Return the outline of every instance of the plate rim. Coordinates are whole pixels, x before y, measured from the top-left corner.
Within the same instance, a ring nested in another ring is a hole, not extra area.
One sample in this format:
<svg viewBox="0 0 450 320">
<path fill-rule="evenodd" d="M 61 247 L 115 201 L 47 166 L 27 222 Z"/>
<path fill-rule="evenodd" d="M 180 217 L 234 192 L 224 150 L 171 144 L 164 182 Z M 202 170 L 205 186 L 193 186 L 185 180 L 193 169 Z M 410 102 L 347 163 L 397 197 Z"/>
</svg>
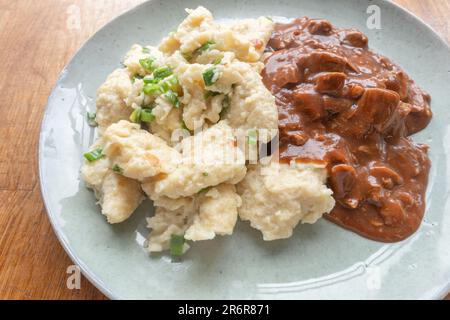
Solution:
<svg viewBox="0 0 450 320">
<path fill-rule="evenodd" d="M 59 242 L 73 263 L 78 266 L 81 272 L 88 280 L 92 284 L 103 294 L 108 298 L 112 300 L 118 300 L 122 298 L 112 291 L 87 264 L 85 264 L 82 258 L 77 254 L 67 238 L 58 222 L 55 213 L 50 210 L 50 199 L 43 181 L 43 168 L 44 139 L 45 128 L 49 120 L 49 116 L 52 102 L 55 98 L 55 93 L 58 86 L 65 77 L 67 70 L 85 47 L 97 34 L 123 16 L 129 15 L 147 5 L 155 0 L 147 0 L 142 3 L 132 7 L 116 16 L 100 27 L 86 40 L 82 44 L 75 52 L 60 72 L 56 81 L 52 88 L 47 101 L 41 121 L 37 156 L 38 164 L 38 169 L 39 187 L 45 210 L 50 221 L 53 231 L 56 235 Z M 436 31 L 422 19 L 412 12 L 398 4 L 387 0 L 379 0 L 385 5 L 401 11 L 430 31 L 433 36 L 450 51 L 450 44 Z M 450 279 L 431 295 L 430 299 L 439 300 L 445 298 L 450 292 Z M 161 300 L 157 298 L 153 300 Z"/>
</svg>

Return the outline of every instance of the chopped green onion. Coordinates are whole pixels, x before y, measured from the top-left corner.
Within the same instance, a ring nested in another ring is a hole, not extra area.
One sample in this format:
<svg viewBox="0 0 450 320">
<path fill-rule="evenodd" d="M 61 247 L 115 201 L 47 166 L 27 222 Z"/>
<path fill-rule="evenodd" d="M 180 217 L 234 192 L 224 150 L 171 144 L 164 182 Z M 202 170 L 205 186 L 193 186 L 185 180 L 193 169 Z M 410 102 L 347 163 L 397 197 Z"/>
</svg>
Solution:
<svg viewBox="0 0 450 320">
<path fill-rule="evenodd" d="M 143 92 L 148 95 L 150 95 L 156 93 L 160 93 L 160 90 L 161 88 L 159 84 L 151 83 L 150 84 L 146 84 L 143 89 Z"/>
<path fill-rule="evenodd" d="M 183 58 L 189 62 L 192 58 L 193 58 L 212 48 L 215 44 L 215 42 L 213 41 L 208 41 L 205 43 L 200 47 L 195 50 L 191 53 L 187 52 L 182 53 L 182 56 L 185 57 Z"/>
<path fill-rule="evenodd" d="M 268 16 L 266 16 L 266 20 L 267 19 L 273 22 L 274 21 L 272 17 Z"/>
<path fill-rule="evenodd" d="M 249 130 L 248 133 L 248 143 L 251 145 L 256 145 L 257 143 L 257 131 L 255 130 Z"/>
<path fill-rule="evenodd" d="M 164 67 L 157 68 L 153 73 L 153 77 L 156 79 L 163 79 L 173 74 L 172 70 L 167 66 L 162 66 Z"/>
<path fill-rule="evenodd" d="M 146 54 L 150 53 L 150 49 L 146 47 L 143 47 L 142 50 L 142 52 Z"/>
<path fill-rule="evenodd" d="M 206 177 L 210 175 L 206 172 L 203 172 L 202 175 Z"/>
<path fill-rule="evenodd" d="M 169 91 L 170 90 L 176 92 L 179 86 L 177 85 L 179 85 L 177 77 L 175 75 L 166 79 L 160 83 L 160 91 L 163 93 L 165 93 Z"/>
<path fill-rule="evenodd" d="M 140 108 L 135 109 L 131 115 L 129 120 L 135 123 L 146 122 L 151 122 L 155 120 L 155 117 L 151 109 L 143 109 L 139 107 Z"/>
<path fill-rule="evenodd" d="M 92 151 L 84 154 L 85 159 L 90 162 L 92 162 L 100 159 L 104 157 L 104 155 L 102 152 L 103 150 L 99 148 Z"/>
<path fill-rule="evenodd" d="M 182 54 L 183 58 L 187 61 L 189 62 L 193 57 L 194 56 L 190 53 L 187 52 L 183 53 Z"/>
<path fill-rule="evenodd" d="M 135 123 L 139 123 L 140 121 L 142 109 L 140 107 L 136 109 L 135 109 L 130 116 L 130 121 Z"/>
<path fill-rule="evenodd" d="M 177 93 L 172 92 L 174 91 L 168 90 L 164 95 L 164 96 L 174 107 L 179 108 L 180 104 Z"/>
<path fill-rule="evenodd" d="M 214 60 L 213 63 L 215 65 L 217 65 L 221 63 L 222 62 L 222 58 L 218 58 Z"/>
<path fill-rule="evenodd" d="M 154 60 L 150 58 L 145 58 L 147 59 L 140 59 L 139 62 L 140 64 L 146 71 L 151 72 L 153 71 L 153 66 Z"/>
<path fill-rule="evenodd" d="M 98 123 L 96 121 L 96 113 L 94 112 L 87 112 L 87 121 L 89 125 L 89 126 L 94 127 L 98 126 Z"/>
<path fill-rule="evenodd" d="M 219 115 L 221 120 L 222 119 L 223 119 L 230 106 L 230 99 L 228 95 L 223 99 L 222 104 L 222 109 Z"/>
<path fill-rule="evenodd" d="M 204 95 L 204 99 L 206 100 L 210 98 L 211 97 L 213 97 L 221 94 L 220 92 L 208 91 L 206 91 Z"/>
<path fill-rule="evenodd" d="M 192 131 L 188 128 L 183 120 L 181 122 L 181 129 L 185 130 L 190 134 L 192 135 L 193 133 L 193 131 Z"/>
<path fill-rule="evenodd" d="M 212 187 L 205 187 L 207 188 L 203 188 L 198 191 L 198 194 L 204 193 L 208 192 L 211 188 Z"/>
<path fill-rule="evenodd" d="M 154 79 L 154 78 L 150 76 L 147 76 L 143 78 L 143 82 L 146 84 L 155 84 L 159 82 L 159 80 L 158 79 Z"/>
<path fill-rule="evenodd" d="M 215 42 L 211 41 L 208 41 L 200 47 L 194 51 L 194 55 L 196 54 L 200 54 L 208 50 L 213 46 L 215 45 Z"/>
<path fill-rule="evenodd" d="M 169 84 L 172 84 L 170 85 L 174 86 L 179 84 L 178 79 L 176 75 L 173 75 L 173 77 L 171 77 L 167 80 Z"/>
<path fill-rule="evenodd" d="M 140 80 L 144 78 L 144 77 L 138 74 L 136 75 L 132 78 L 132 83 L 134 83 L 137 79 L 141 79 Z"/>
<path fill-rule="evenodd" d="M 119 165 L 115 164 L 112 169 L 114 172 L 121 174 L 123 173 L 123 170 Z"/>
<path fill-rule="evenodd" d="M 212 67 L 208 69 L 203 73 L 203 78 L 205 85 L 206 86 L 210 86 L 212 85 L 217 81 L 219 77 L 219 73 L 217 69 L 213 67 Z"/>
<path fill-rule="evenodd" d="M 153 77 L 148 76 L 143 79 L 144 83 L 146 84 L 143 89 L 144 93 L 148 95 L 157 93 L 158 94 L 163 94 L 169 91 L 173 91 L 174 92 L 178 91 L 179 85 L 177 77 L 175 75 L 171 76 L 172 72 L 169 68 L 168 71 L 162 71 L 155 70 Z M 160 77 L 166 77 L 164 79 Z"/>
<path fill-rule="evenodd" d="M 140 115 L 140 120 L 143 122 L 147 122 L 147 123 L 151 122 L 155 120 L 155 115 L 153 114 L 151 109 L 142 109 Z"/>
<path fill-rule="evenodd" d="M 190 131 L 186 125 L 184 121 L 181 122 L 181 127 L 182 129 Z"/>
<path fill-rule="evenodd" d="M 171 235 L 170 244 L 170 251 L 171 255 L 177 257 L 177 256 L 181 256 L 183 253 L 184 245 L 185 241 L 184 236 L 176 235 L 177 234 L 173 234 Z"/>
</svg>

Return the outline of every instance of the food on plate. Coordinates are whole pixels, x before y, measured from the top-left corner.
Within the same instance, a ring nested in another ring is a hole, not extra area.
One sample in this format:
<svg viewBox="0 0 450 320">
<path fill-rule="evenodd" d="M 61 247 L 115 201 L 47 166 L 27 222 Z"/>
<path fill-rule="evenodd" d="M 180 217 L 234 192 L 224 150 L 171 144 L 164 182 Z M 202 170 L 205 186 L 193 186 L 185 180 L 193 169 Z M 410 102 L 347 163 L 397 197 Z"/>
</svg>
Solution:
<svg viewBox="0 0 450 320">
<path fill-rule="evenodd" d="M 85 163 L 82 169 L 82 176 L 88 187 L 92 188 L 95 192 L 96 197 L 99 199 L 99 203 L 102 208 L 102 213 L 106 216 L 109 223 L 119 223 L 127 220 L 144 199 L 139 182 L 125 177 L 115 172 L 108 159 L 103 158 L 95 161 Z"/>
<path fill-rule="evenodd" d="M 264 82 L 276 98 L 279 110 L 280 162 L 303 161 L 325 164 L 329 174 L 328 183 L 334 193 L 336 205 L 327 218 L 340 225 L 373 239 L 383 241 L 399 241 L 411 235 L 419 226 L 425 210 L 425 194 L 430 164 L 426 145 L 413 142 L 410 136 L 426 127 L 431 119 L 430 96 L 418 87 L 404 71 L 385 57 L 369 50 L 367 36 L 354 29 L 338 29 L 325 20 L 303 18 L 277 24 L 268 45 L 269 56 L 263 73 Z"/>
<path fill-rule="evenodd" d="M 194 10 L 187 10 L 188 16 L 176 30 L 163 39 L 158 47 L 134 45 L 124 58 L 123 67 L 114 71 L 98 89 L 96 118 L 98 138 L 86 154 L 81 176 L 88 186 L 93 189 L 105 216 L 110 223 L 119 223 L 130 217 L 141 201 L 147 197 L 153 201 L 156 213 L 147 220 L 151 231 L 148 241 L 148 250 L 152 252 L 168 250 L 174 255 L 180 255 L 189 248 L 187 241 L 211 240 L 217 235 L 231 235 L 239 216 L 262 231 L 266 240 L 289 237 L 298 222 L 313 222 L 333 207 L 332 191 L 325 186 L 326 172 L 323 166 L 301 166 L 297 168 L 277 164 L 274 158 L 265 169 L 259 164 L 250 164 L 258 160 L 258 147 L 270 142 L 278 133 L 278 112 L 274 97 L 264 85 L 260 73 L 264 67 L 263 56 L 273 30 L 274 21 L 265 17 L 244 20 L 229 24 L 218 24 L 207 9 L 199 7 Z M 267 218 L 274 224 L 268 227 L 260 203 L 251 203 L 259 190 L 277 202 L 267 213 Z M 268 172 L 267 179 L 280 179 L 292 175 L 283 185 L 277 187 L 269 182 L 264 183 L 256 167 Z M 262 184 L 253 189 L 259 178 Z M 293 190 L 293 183 L 301 184 Z M 278 210 L 277 204 L 282 204 L 282 209 Z M 94 122 L 91 114 L 88 121 Z"/>
<path fill-rule="evenodd" d="M 267 165 L 261 164 L 250 166 L 246 177 L 237 185 L 238 191 L 242 199 L 242 204 L 239 210 L 239 215 L 242 220 L 251 222 L 251 226 L 261 231 L 265 240 L 274 240 L 288 238 L 292 235 L 293 230 L 299 222 L 312 224 L 322 217 L 322 213 L 329 212 L 334 206 L 335 202 L 332 196 L 332 191 L 325 185 L 327 174 L 325 166 L 320 164 L 312 164 L 298 163 L 294 161 L 289 164 L 271 162 Z"/>
<path fill-rule="evenodd" d="M 159 198 L 154 202 L 156 207 L 156 212 L 154 216 L 148 219 L 148 225 L 152 230 L 149 240 L 149 251 L 160 251 L 169 249 L 172 235 L 184 235 L 184 239 L 196 241 L 213 239 L 217 235 L 232 235 L 238 216 L 238 209 L 241 204 L 241 199 L 237 193 L 234 185 L 225 183 L 211 188 L 193 196 L 176 199 L 164 198 Z M 189 249 L 186 243 L 184 248 Z"/>
<path fill-rule="evenodd" d="M 143 184 L 143 189 L 153 201 L 158 197 L 163 196 L 175 199 L 182 197 L 192 196 L 204 189 L 224 183 L 236 184 L 244 178 L 246 174 L 246 163 L 244 154 L 235 143 L 233 132 L 229 126 L 223 121 L 193 136 L 188 137 L 182 140 L 178 146 L 180 150 L 179 157 L 179 163 L 174 169 L 160 177 L 153 179 Z"/>
<path fill-rule="evenodd" d="M 123 119 L 128 119 L 128 118 L 133 110 L 125 102 L 132 90 L 132 84 L 130 81 L 130 74 L 128 70 L 124 69 L 118 69 L 109 75 L 107 79 L 97 91 L 97 97 L 96 102 L 97 108 L 95 118 L 99 128 L 101 131 L 110 125 Z"/>
<path fill-rule="evenodd" d="M 211 240 L 217 236 L 231 235 L 239 218 L 259 230 L 266 241 L 289 238 L 298 224 L 315 222 L 323 216 L 338 224 L 375 240 L 398 241 L 412 234 L 419 226 L 425 207 L 424 197 L 430 165 L 426 145 L 413 142 L 410 136 L 426 127 L 431 119 L 430 96 L 420 89 L 404 71 L 385 57 L 369 50 L 367 37 L 355 29 L 338 29 L 325 20 L 302 18 L 286 23 L 275 23 L 267 17 L 237 21 L 232 23 L 217 23 L 207 9 L 199 7 L 188 11 L 188 17 L 156 47 L 134 44 L 123 60 L 123 67 L 112 72 L 97 91 L 97 115 L 88 114 L 88 123 L 98 125 L 98 137 L 85 155 L 81 173 L 88 187 L 92 188 L 109 223 L 120 223 L 129 218 L 144 199 L 149 198 L 155 206 L 155 214 L 148 218 L 149 235 L 147 248 L 151 253 L 168 250 L 175 256 L 183 254 L 191 246 L 187 241 Z"/>
</svg>

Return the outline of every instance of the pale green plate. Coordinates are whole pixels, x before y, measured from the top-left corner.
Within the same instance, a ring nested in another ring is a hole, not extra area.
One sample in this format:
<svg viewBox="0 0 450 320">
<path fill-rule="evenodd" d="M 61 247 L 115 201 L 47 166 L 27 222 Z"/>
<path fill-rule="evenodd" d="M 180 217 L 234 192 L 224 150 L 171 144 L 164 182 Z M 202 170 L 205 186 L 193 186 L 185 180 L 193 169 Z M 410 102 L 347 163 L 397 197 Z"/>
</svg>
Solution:
<svg viewBox="0 0 450 320">
<path fill-rule="evenodd" d="M 441 298 L 450 288 L 450 200 L 449 196 L 450 108 L 450 50 L 438 36 L 415 17 L 387 1 L 335 0 L 175 1 L 162 0 L 147 2 L 116 19 L 103 28 L 85 44 L 62 73 L 49 99 L 40 137 L 39 162 L 42 193 L 51 222 L 62 244 L 74 262 L 81 266 L 83 273 L 103 292 L 111 298 L 164 299 L 288 298 L 325 299 L 347 298 L 356 299 Z M 325 18 L 342 27 L 356 27 L 369 36 L 371 46 L 400 64 L 432 97 L 433 121 L 416 139 L 431 144 L 432 167 L 428 189 L 426 217 L 419 231 L 405 241 L 394 244 L 384 244 L 365 239 L 323 220 L 316 224 L 299 226 L 290 240 L 264 243 L 259 233 L 240 221 L 233 236 L 195 244 L 180 263 L 172 263 L 169 256 L 149 257 L 142 245 L 147 233 L 144 216 L 153 214 L 151 203 L 145 203 L 129 221 L 120 225 L 108 225 L 96 205 L 93 193 L 85 188 L 79 177 L 82 155 L 92 141 L 94 133 L 85 120 L 86 111 L 95 109 L 95 91 L 111 71 L 120 65 L 121 59 L 133 43 L 155 44 L 183 20 L 185 7 L 195 8 L 199 3 L 209 8 L 218 19 L 235 19 L 265 15 L 291 17 L 305 16 Z M 379 5 L 382 30 L 369 30 L 366 25 L 368 5 Z"/>
</svg>

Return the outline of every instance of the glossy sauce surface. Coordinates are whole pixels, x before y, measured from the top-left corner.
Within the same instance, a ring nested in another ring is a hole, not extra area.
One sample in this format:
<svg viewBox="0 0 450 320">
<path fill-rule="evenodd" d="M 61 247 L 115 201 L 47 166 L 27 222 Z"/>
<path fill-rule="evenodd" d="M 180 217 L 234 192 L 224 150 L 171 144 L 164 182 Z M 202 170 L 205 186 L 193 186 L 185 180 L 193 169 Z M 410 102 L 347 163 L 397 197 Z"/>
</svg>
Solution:
<svg viewBox="0 0 450 320">
<path fill-rule="evenodd" d="M 277 24 L 268 46 L 269 56 L 266 60 L 262 75 L 265 84 L 275 97 L 279 111 L 280 147 L 280 160 L 287 163 L 291 160 L 321 162 L 326 164 L 329 174 L 328 185 L 333 189 L 336 205 L 332 212 L 326 216 L 329 220 L 369 238 L 389 242 L 399 241 L 411 235 L 420 225 L 425 208 L 425 195 L 430 165 L 426 145 L 414 143 L 408 136 L 425 128 L 431 120 L 430 96 L 418 87 L 401 68 L 392 63 L 389 59 L 369 50 L 367 37 L 357 30 L 336 28 L 325 20 L 302 18 L 287 24 Z"/>
</svg>

